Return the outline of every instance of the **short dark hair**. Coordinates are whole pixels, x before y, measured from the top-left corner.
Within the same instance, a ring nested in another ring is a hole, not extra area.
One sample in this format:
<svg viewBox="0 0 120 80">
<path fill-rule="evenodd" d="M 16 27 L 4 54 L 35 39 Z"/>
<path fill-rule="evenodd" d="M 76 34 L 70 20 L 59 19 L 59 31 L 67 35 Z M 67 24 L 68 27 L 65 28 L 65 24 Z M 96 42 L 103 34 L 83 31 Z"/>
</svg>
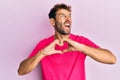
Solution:
<svg viewBox="0 0 120 80">
<path fill-rule="evenodd" d="M 49 18 L 54 18 L 55 20 L 56 12 L 61 9 L 65 9 L 71 12 L 71 6 L 69 6 L 63 3 L 59 4 L 57 4 L 50 10 L 49 14 Z"/>
</svg>

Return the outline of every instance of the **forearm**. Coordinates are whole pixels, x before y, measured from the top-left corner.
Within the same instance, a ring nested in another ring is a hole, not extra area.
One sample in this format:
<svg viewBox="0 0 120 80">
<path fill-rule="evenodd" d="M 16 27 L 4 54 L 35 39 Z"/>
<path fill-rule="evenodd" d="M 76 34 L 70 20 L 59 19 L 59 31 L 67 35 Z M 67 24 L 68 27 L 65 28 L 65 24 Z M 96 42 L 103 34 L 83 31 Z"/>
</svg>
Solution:
<svg viewBox="0 0 120 80">
<path fill-rule="evenodd" d="M 95 60 L 103 63 L 110 64 L 114 64 L 116 62 L 116 58 L 115 57 L 112 53 L 113 52 L 108 51 L 110 50 L 99 48 L 94 48 L 87 46 L 83 44 L 81 44 L 79 43 L 69 39 L 70 40 L 66 40 L 79 51 L 84 53 L 85 54 L 89 56 Z"/>
<path fill-rule="evenodd" d="M 55 50 L 55 45 L 58 44 L 59 44 L 59 40 L 55 39 L 57 40 L 55 40 L 50 44 L 38 52 L 34 57 L 30 58 L 27 59 L 23 61 L 20 65 L 19 69 L 18 70 L 18 74 L 21 75 L 26 74 L 33 70 L 37 65 L 40 61 L 40 60 L 44 58 L 45 56 L 54 54 L 59 53 L 60 54 L 63 52 L 59 50 Z"/>
<path fill-rule="evenodd" d="M 85 45 L 83 47 L 83 51 L 82 49 L 83 53 L 84 53 L 92 58 L 97 61 L 108 64 L 114 64 L 116 62 L 116 58 L 115 57 L 112 53 L 111 51 L 110 53 L 110 51 L 106 49 L 99 48 L 95 49 L 97 48 L 93 48 Z"/>
<path fill-rule="evenodd" d="M 41 51 L 39 51 L 34 57 L 25 59 L 25 60 L 21 62 L 19 67 L 18 72 L 19 75 L 23 75 L 28 73 L 32 71 L 37 65 L 40 61 L 45 55 L 41 54 Z"/>
</svg>

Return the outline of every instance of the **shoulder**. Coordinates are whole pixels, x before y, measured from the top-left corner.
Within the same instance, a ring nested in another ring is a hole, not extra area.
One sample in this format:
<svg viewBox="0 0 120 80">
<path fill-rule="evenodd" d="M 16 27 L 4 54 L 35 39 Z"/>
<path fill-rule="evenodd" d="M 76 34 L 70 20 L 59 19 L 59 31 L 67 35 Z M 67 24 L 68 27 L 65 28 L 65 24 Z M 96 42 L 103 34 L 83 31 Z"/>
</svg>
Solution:
<svg viewBox="0 0 120 80">
<path fill-rule="evenodd" d="M 98 48 L 100 46 L 98 46 L 92 41 L 86 37 L 77 35 L 71 34 L 70 37 L 71 35 L 71 39 L 82 44 L 86 44 L 85 45 Z"/>
<path fill-rule="evenodd" d="M 77 41 L 81 41 L 82 42 L 86 40 L 87 40 L 89 39 L 85 37 L 80 35 L 70 34 L 70 39 Z"/>
<path fill-rule="evenodd" d="M 38 42 L 37 46 L 42 46 L 40 45 L 45 46 L 49 44 L 53 41 L 54 41 L 54 36 L 53 35 L 49 37 L 43 39 Z"/>
</svg>

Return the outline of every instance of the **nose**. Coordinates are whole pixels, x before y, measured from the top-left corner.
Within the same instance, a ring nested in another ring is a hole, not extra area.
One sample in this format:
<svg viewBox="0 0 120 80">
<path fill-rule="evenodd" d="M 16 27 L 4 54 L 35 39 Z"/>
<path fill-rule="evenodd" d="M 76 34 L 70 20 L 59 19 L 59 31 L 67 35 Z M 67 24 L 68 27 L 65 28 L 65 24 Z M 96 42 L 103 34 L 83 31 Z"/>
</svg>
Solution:
<svg viewBox="0 0 120 80">
<path fill-rule="evenodd" d="M 67 16 L 66 19 L 67 20 L 71 22 L 72 18 L 71 20 L 71 16 Z"/>
</svg>

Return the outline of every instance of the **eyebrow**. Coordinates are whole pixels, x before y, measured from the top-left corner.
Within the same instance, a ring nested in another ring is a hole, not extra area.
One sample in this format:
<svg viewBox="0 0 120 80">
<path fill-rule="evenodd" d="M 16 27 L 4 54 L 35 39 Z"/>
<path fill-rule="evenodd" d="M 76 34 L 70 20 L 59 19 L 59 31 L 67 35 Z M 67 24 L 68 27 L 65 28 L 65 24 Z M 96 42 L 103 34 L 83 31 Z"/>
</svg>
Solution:
<svg viewBox="0 0 120 80">
<path fill-rule="evenodd" d="M 66 15 L 63 13 L 58 13 L 58 15 L 64 15 L 62 14 Z M 71 16 L 71 12 L 69 15 Z"/>
</svg>

